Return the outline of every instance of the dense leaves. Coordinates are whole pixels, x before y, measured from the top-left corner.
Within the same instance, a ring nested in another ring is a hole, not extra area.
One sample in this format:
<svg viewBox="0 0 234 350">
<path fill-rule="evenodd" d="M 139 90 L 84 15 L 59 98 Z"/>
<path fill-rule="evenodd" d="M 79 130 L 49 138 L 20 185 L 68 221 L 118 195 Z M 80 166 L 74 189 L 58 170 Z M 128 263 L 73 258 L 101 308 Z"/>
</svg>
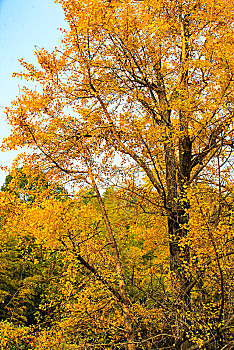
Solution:
<svg viewBox="0 0 234 350">
<path fill-rule="evenodd" d="M 189 350 L 201 348 L 212 349 L 225 349 L 232 346 L 233 306 L 232 298 L 233 288 L 233 187 L 232 180 L 233 136 L 233 5 L 229 0 L 177 1 L 145 0 L 139 1 L 59 0 L 70 28 L 64 34 L 60 47 L 51 52 L 41 49 L 35 52 L 38 62 L 38 67 L 20 60 L 25 71 L 14 75 L 39 84 L 37 89 L 22 88 L 21 94 L 5 112 L 12 127 L 12 134 L 2 145 L 2 150 L 28 146 L 30 153 L 19 156 L 24 170 L 13 170 L 12 178 L 8 178 L 2 193 L 2 234 L 6 242 L 7 252 L 2 254 L 3 262 L 7 253 L 12 264 L 3 271 L 10 278 L 10 287 L 4 291 L 7 298 L 19 288 L 19 275 L 13 276 L 11 271 L 16 263 L 17 271 L 23 271 L 19 264 L 26 254 L 17 253 L 28 239 L 31 256 L 39 261 L 40 271 L 33 270 L 26 277 L 36 279 L 35 286 L 57 261 L 49 283 L 43 284 L 40 298 L 33 301 L 38 309 L 38 324 L 45 322 L 47 326 L 38 331 L 41 347 L 52 346 L 103 344 L 108 347 L 124 348 L 126 342 L 128 350 L 162 348 Z M 19 320 L 32 292 L 29 287 L 22 305 L 18 303 L 15 321 Z M 71 184 L 70 195 L 55 182 Z M 37 247 L 41 247 L 47 263 L 42 264 Z"/>
</svg>

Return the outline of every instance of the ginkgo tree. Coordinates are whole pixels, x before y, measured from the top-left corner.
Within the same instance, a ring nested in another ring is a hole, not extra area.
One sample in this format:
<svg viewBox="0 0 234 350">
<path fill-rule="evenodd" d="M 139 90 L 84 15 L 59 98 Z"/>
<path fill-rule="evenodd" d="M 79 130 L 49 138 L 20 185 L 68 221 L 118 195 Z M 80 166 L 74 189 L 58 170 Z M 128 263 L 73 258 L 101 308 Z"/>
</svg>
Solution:
<svg viewBox="0 0 234 350">
<path fill-rule="evenodd" d="M 53 190 L 53 185 L 45 186 L 46 180 L 45 174 L 40 174 L 32 169 L 24 168 L 9 175 L 0 196 L 1 202 L 2 225 L 0 233 L 2 242 L 0 258 L 2 269 L 1 283 L 2 303 L 1 311 L 7 313 L 0 318 L 19 324 L 30 325 L 30 328 L 24 326 L 24 331 L 34 339 L 34 344 L 40 349 L 47 348 L 53 344 L 58 348 L 65 343 L 83 342 L 106 343 L 121 342 L 125 345 L 122 323 L 123 318 L 121 295 L 117 288 L 118 282 L 118 273 L 115 269 L 115 260 L 104 224 L 100 221 L 101 211 L 98 207 L 98 198 L 93 197 L 92 193 L 80 193 L 78 198 L 72 199 L 63 192 L 58 196 L 57 183 Z M 108 190 L 102 200 L 111 216 L 111 224 L 115 230 L 118 245 L 124 266 L 125 276 L 131 296 L 131 309 L 134 316 L 138 343 L 144 333 L 149 337 L 154 331 L 156 322 L 160 319 L 155 313 L 155 301 L 153 297 L 148 310 L 145 295 L 145 287 L 151 273 L 151 285 L 153 284 L 151 271 L 155 258 L 152 252 L 152 230 L 145 219 L 123 204 L 123 200 L 116 197 L 114 190 Z M 0 339 L 0 345 L 6 347 L 16 343 L 19 329 L 8 323 L 1 323 L 0 326 L 3 331 L 3 339 Z M 13 263 L 15 271 L 21 268 L 21 273 L 12 273 L 9 268 Z M 23 335 L 18 341 L 26 346 L 27 340 Z M 15 289 L 7 294 L 9 281 Z M 150 252 L 150 264 L 146 262 Z M 11 327 L 13 333 L 7 336 Z M 8 284 L 2 282 L 8 279 Z M 8 264 L 6 260 L 6 253 L 8 257 Z M 8 271 L 4 268 L 8 265 Z M 18 254 L 14 255 L 15 250 Z"/>
<path fill-rule="evenodd" d="M 205 226 L 216 257 L 220 279 L 221 296 L 217 297 L 219 306 L 219 316 L 211 337 L 206 341 L 211 343 L 220 335 L 225 319 L 224 311 L 225 287 L 219 251 L 212 230 L 217 229 L 223 213 L 233 210 L 226 205 L 226 197 L 230 201 L 232 190 L 229 178 L 229 163 L 232 158 L 233 137 L 233 4 L 227 0 L 197 0 L 181 1 L 144 0 L 140 1 L 58 0 L 63 8 L 70 29 L 66 31 L 59 47 L 52 52 L 41 49 L 36 50 L 39 67 L 20 60 L 25 72 L 15 73 L 17 77 L 38 83 L 40 87 L 34 91 L 24 86 L 21 94 L 6 111 L 8 119 L 13 129 L 12 135 L 3 143 L 2 149 L 10 149 L 20 146 L 31 148 L 30 155 L 22 156 L 26 161 L 50 171 L 52 176 L 71 181 L 77 185 L 83 183 L 91 185 L 95 190 L 113 249 L 117 268 L 129 350 L 134 347 L 134 329 L 129 304 L 129 299 L 120 258 L 113 231 L 101 197 L 99 187 L 118 179 L 125 191 L 134 193 L 137 199 L 144 197 L 154 203 L 154 211 L 167 218 L 168 242 L 170 253 L 170 267 L 174 305 L 177 341 L 174 347 L 179 349 L 192 348 L 189 329 L 193 298 L 192 292 L 199 279 L 193 278 L 192 268 L 202 261 L 201 256 L 192 250 L 191 231 L 196 217 L 191 214 L 194 207 L 199 211 L 197 222 L 201 236 Z M 207 190 L 216 200 L 213 213 L 207 212 L 198 196 L 197 185 L 206 184 Z M 116 166 L 116 156 L 122 159 Z M 232 223 L 227 226 L 232 231 Z"/>
<path fill-rule="evenodd" d="M 85 193 L 81 191 L 78 197 L 71 199 L 63 191 L 59 197 L 56 190 L 59 186 L 45 186 L 45 175 L 28 169 L 21 169 L 10 176 L 12 182 L 2 187 L 5 191 L 1 193 L 1 249 L 0 260 L 2 268 L 1 284 L 2 302 L 1 310 L 7 311 L 7 315 L 0 317 L 18 324 L 22 322 L 22 305 L 24 314 L 34 318 L 33 324 L 26 317 L 26 323 L 32 327 L 20 327 L 4 322 L 0 324 L 2 335 L 0 344 L 4 349 L 13 344 L 28 346 L 32 339 L 36 349 L 59 348 L 77 343 L 81 346 L 125 346 L 123 340 L 121 306 L 116 288 L 118 279 L 113 258 L 104 225 L 100 220 L 101 214 L 93 189 Z M 102 198 L 116 236 L 131 304 L 131 312 L 134 318 L 135 342 L 138 348 L 173 347 L 175 337 L 173 318 L 174 307 L 170 289 L 170 281 L 167 276 L 168 250 L 166 246 L 166 220 L 157 214 L 149 215 L 150 206 L 135 200 L 134 205 L 124 203 L 123 192 L 109 189 Z M 189 330 L 191 338 L 195 343 L 209 339 L 209 333 L 213 337 L 220 312 L 218 291 L 220 281 L 215 256 L 217 252 L 223 279 L 230 294 L 232 287 L 232 260 L 228 259 L 233 252 L 228 206 L 232 205 L 232 198 L 227 198 L 218 227 L 215 223 L 211 207 L 216 205 L 217 195 L 214 190 L 200 185 L 195 190 L 201 204 L 196 202 L 196 197 L 190 198 L 192 209 L 189 214 L 191 219 L 187 242 L 191 243 L 192 256 L 197 262 L 191 265 L 196 287 L 193 291 Z M 232 317 L 231 298 L 225 293 L 225 316 L 229 322 Z M 232 337 L 228 327 L 222 327 L 222 336 L 226 342 Z M 8 288 L 9 280 L 11 285 L 15 284 L 18 290 L 7 300 L 10 295 Z M 21 267 L 24 273 L 11 273 L 10 268 L 13 262 L 16 272 Z M 217 250 L 208 242 L 213 236 Z M 208 231 L 203 217 L 211 222 Z M 14 252 L 18 253 L 18 258 L 14 257 Z"/>
</svg>

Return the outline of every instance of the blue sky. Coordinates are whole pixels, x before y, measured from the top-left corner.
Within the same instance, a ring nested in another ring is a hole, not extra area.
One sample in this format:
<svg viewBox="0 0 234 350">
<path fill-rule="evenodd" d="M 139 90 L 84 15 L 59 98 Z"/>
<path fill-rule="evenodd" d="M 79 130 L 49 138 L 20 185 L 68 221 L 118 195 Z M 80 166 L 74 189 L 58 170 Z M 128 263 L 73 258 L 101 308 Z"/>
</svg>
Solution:
<svg viewBox="0 0 234 350">
<path fill-rule="evenodd" d="M 58 44 L 61 33 L 57 28 L 66 26 L 62 9 L 60 5 L 53 2 L 53 0 L 0 0 L 0 141 L 4 137 L 8 136 L 10 132 L 10 128 L 6 121 L 3 112 L 4 107 L 8 106 L 13 99 L 18 95 L 19 87 L 23 85 L 22 81 L 12 77 L 12 73 L 22 70 L 18 60 L 19 58 L 23 58 L 29 63 L 37 63 L 34 55 L 35 45 L 51 50 Z M 17 154 L 15 151 L 0 153 L 0 165 L 6 166 L 10 166 L 12 161 Z M 0 171 L 0 186 L 3 182 L 6 174 Z"/>
</svg>

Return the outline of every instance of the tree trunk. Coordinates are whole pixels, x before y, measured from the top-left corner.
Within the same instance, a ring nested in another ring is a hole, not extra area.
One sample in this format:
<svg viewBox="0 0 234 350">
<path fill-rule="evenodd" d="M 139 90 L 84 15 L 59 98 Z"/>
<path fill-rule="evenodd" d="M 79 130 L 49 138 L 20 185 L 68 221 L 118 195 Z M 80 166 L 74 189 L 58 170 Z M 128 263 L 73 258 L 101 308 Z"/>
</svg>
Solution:
<svg viewBox="0 0 234 350">
<path fill-rule="evenodd" d="M 99 190 L 97 186 L 94 178 L 90 169 L 89 168 L 89 172 L 91 180 L 97 196 L 98 201 L 102 214 L 105 224 L 109 237 L 112 248 L 114 260 L 115 260 L 116 271 L 117 273 L 120 292 L 122 299 L 122 308 L 124 319 L 124 328 L 125 328 L 128 350 L 135 350 L 134 335 L 134 331 L 130 311 L 128 295 L 125 282 L 120 259 L 118 247 L 115 239 L 111 225 L 100 194 Z"/>
<path fill-rule="evenodd" d="M 175 349 L 184 349 L 184 347 L 186 340 L 185 334 L 186 326 L 189 322 L 186 316 L 186 312 L 190 310 L 190 292 L 189 288 L 190 283 L 190 279 L 186 272 L 186 268 L 189 264 L 190 258 L 189 246 L 186 243 L 187 230 L 185 227 L 189 220 L 187 210 L 189 205 L 186 192 L 186 186 L 190 176 L 191 148 L 191 143 L 189 139 L 185 138 L 180 143 L 180 148 L 179 171 L 175 159 L 175 152 L 171 143 L 167 142 L 164 147 L 165 153 L 166 174 L 167 186 L 167 194 L 166 205 L 168 213 L 168 229 L 169 237 L 170 259 L 170 268 L 172 275 L 172 287 L 174 292 L 175 308 L 177 323 L 177 336 L 179 339 Z"/>
</svg>

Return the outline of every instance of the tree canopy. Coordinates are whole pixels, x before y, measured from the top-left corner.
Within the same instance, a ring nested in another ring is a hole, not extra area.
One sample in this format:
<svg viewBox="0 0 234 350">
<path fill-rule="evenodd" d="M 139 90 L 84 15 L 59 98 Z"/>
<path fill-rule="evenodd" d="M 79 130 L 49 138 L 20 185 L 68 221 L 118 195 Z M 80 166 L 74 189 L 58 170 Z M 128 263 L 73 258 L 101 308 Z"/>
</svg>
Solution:
<svg viewBox="0 0 234 350">
<path fill-rule="evenodd" d="M 100 343 L 127 343 L 128 350 L 148 348 L 195 349 L 224 349 L 231 345 L 230 327 L 233 321 L 230 293 L 233 288 L 231 277 L 233 221 L 233 186 L 232 182 L 233 142 L 233 4 L 227 0 L 180 0 L 105 1 L 97 0 L 57 0 L 63 8 L 70 29 L 63 32 L 60 46 L 50 53 L 44 48 L 36 50 L 37 67 L 20 59 L 24 71 L 14 75 L 38 84 L 37 89 L 22 88 L 21 93 L 6 111 L 8 120 L 12 127 L 12 134 L 3 142 L 2 149 L 12 149 L 16 147 L 29 147 L 30 153 L 21 155 L 21 161 L 28 166 L 29 172 L 37 167 L 48 174 L 50 181 L 69 182 L 76 186 L 79 196 L 62 202 L 52 196 L 45 202 L 42 198 L 30 208 L 33 216 L 27 211 L 34 234 L 44 232 L 45 248 L 53 235 L 53 249 L 71 254 L 79 282 L 83 279 L 76 264 L 80 264 L 90 279 L 89 299 L 97 297 L 97 310 L 109 310 L 101 316 L 107 330 Z M 76 315 L 67 322 L 68 334 L 74 343 L 80 344 L 79 335 L 84 334 L 89 343 L 98 343 L 97 338 L 88 338 L 87 329 L 77 325 L 77 334 L 69 328 Z M 89 306 L 89 300 L 76 297 L 77 287 L 74 281 L 71 294 L 76 307 Z M 90 324 L 93 332 L 99 328 L 98 320 L 94 319 Z M 66 312 L 63 308 L 63 322 L 66 329 Z M 116 330 L 107 327 L 116 324 Z M 49 211 L 54 219 L 47 218 Z"/>
</svg>

